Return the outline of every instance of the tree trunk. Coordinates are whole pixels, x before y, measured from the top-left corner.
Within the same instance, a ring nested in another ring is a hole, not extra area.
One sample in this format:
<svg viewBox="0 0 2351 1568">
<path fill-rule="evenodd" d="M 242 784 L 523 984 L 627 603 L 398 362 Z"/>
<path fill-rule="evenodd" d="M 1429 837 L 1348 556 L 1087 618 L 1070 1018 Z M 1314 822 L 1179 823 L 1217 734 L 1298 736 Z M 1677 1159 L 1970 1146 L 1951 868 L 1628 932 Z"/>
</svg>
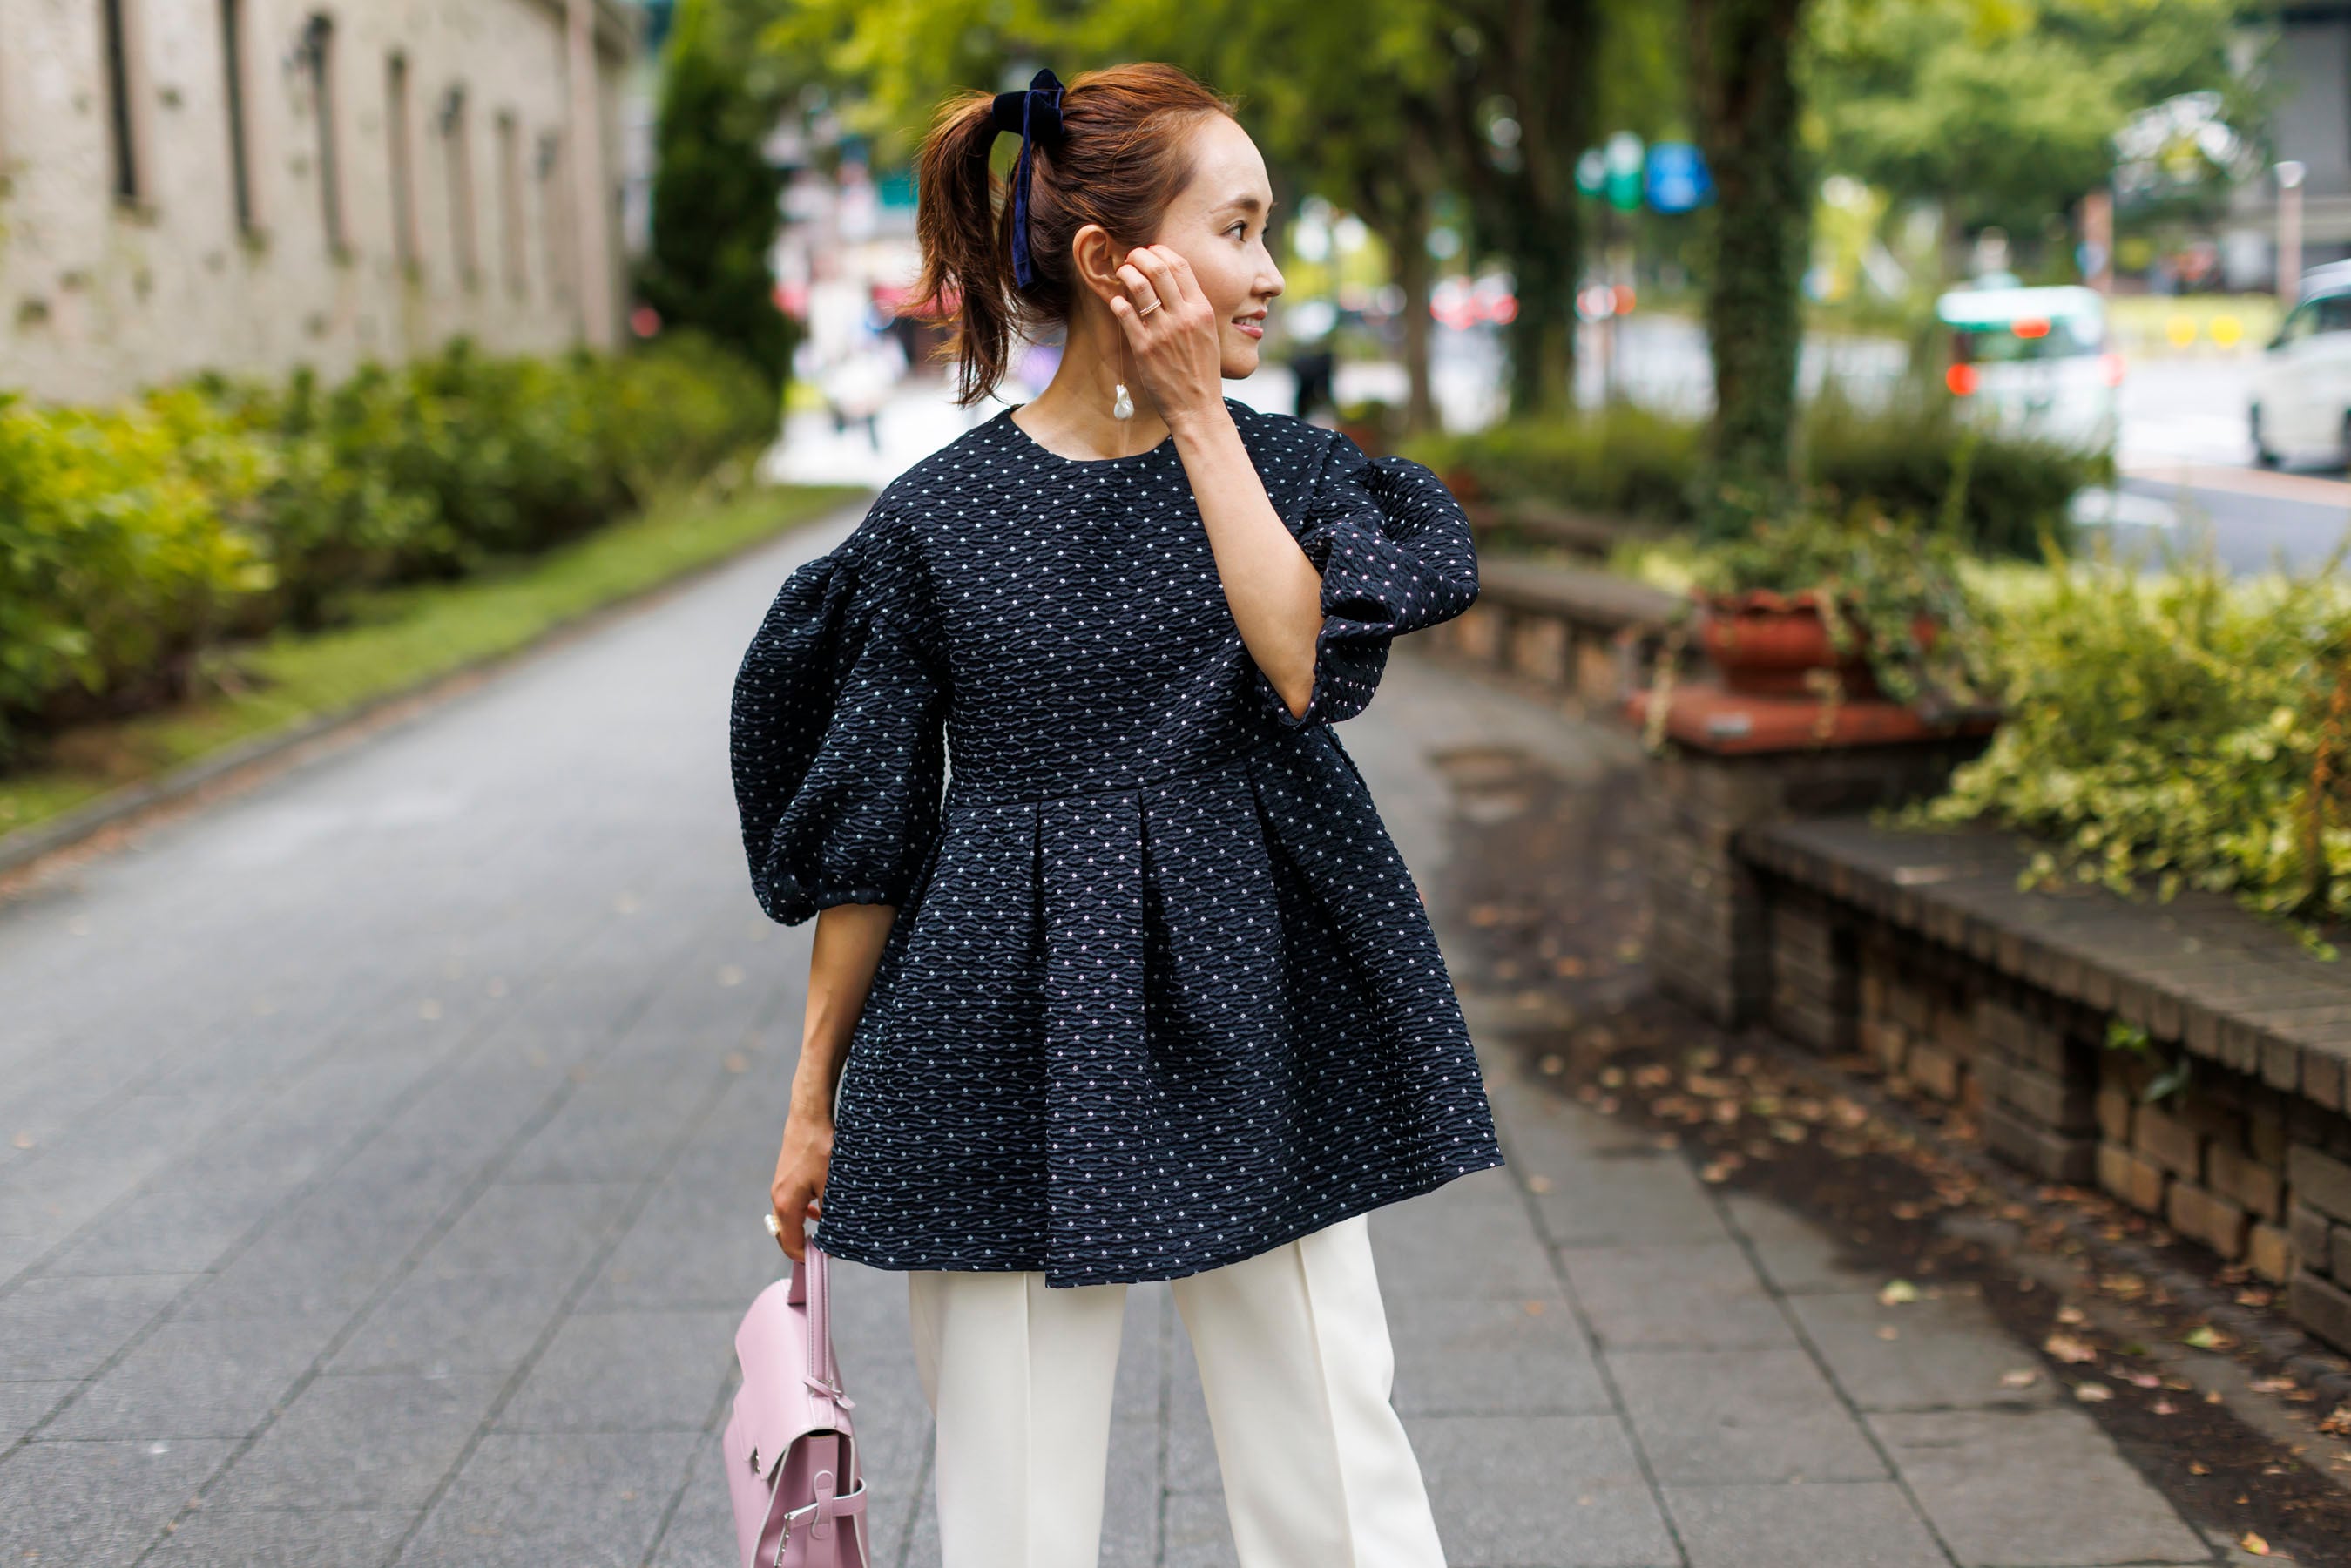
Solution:
<svg viewBox="0 0 2351 1568">
<path fill-rule="evenodd" d="M 1807 251 L 1812 190 L 1808 163 L 1797 137 L 1801 101 L 1791 65 L 1806 0 L 1689 0 L 1691 75 L 1695 116 L 1717 193 L 1707 220 L 1710 250 L 1703 302 L 1716 388 L 1707 514 L 1708 528 L 1736 529 L 1747 518 L 1784 507 L 1791 488 L 1792 435 L 1802 325 L 1801 284 Z"/>
<path fill-rule="evenodd" d="M 1584 228 L 1573 173 L 1577 157 L 1593 141 L 1592 105 L 1598 29 L 1597 0 L 1479 0 L 1468 10 L 1481 42 L 1472 68 L 1454 84 L 1453 131 L 1482 248 L 1506 260 L 1513 277 L 1518 313 L 1503 332 L 1508 360 L 1508 413 L 1513 419 L 1562 413 L 1572 405 L 1575 351 L 1573 295 L 1579 278 Z M 1509 99 L 1519 128 L 1518 141 L 1500 164 L 1478 120 L 1485 100 L 1498 94 Z"/>
</svg>

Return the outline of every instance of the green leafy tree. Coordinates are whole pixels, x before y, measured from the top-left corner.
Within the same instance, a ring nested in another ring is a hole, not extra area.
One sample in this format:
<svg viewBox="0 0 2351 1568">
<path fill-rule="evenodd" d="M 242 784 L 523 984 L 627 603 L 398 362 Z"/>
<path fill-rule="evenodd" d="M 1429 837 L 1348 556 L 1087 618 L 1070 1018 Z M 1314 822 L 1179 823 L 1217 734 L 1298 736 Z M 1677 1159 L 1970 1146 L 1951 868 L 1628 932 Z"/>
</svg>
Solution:
<svg viewBox="0 0 2351 1568">
<path fill-rule="evenodd" d="M 1451 191 L 1469 196 L 1472 258 L 1502 262 L 1519 281 L 1520 314 L 1507 332 L 1514 403 L 1522 413 L 1562 404 L 1573 350 L 1572 300 L 1583 242 L 1573 183 L 1573 162 L 1590 139 L 1590 88 L 1598 68 L 1594 17 L 1604 0 L 1361 0 L 1341 7 L 1314 0 L 1159 0 L 1071 9 L 967 0 L 766 0 L 772 19 L 762 39 L 769 57 L 792 60 L 841 94 L 844 124 L 875 136 L 879 158 L 904 157 L 949 88 L 1001 83 L 1018 64 L 1048 60 L 1066 78 L 1090 67 L 1138 58 L 1164 59 L 1239 98 L 1287 211 L 1297 190 L 1313 190 L 1364 220 L 1392 256 L 1405 300 L 1403 354 L 1413 389 L 1405 423 L 1425 429 L 1436 419 L 1428 390 L 1429 300 L 1437 271 L 1426 246 L 1437 198 Z"/>
<path fill-rule="evenodd" d="M 2244 124 L 2257 105 L 2229 57 L 2246 7 L 2232 0 L 1817 0 L 1806 74 L 1823 160 L 1829 169 L 1855 175 L 1904 201 L 1932 201 L 1945 208 L 1954 238 L 1991 225 L 2031 237 L 2070 213 L 2084 194 L 2105 184 L 2115 166 L 2115 137 L 2136 112 L 2182 92 L 2220 89 L 2231 99 L 2232 122 Z"/>
<path fill-rule="evenodd" d="M 694 327 L 742 354 L 779 391 L 789 373 L 797 331 L 775 303 L 768 254 L 778 232 L 779 183 L 761 148 L 773 109 L 755 89 L 746 68 L 741 23 L 717 0 L 682 0 L 668 43 L 657 127 L 650 253 L 638 281 L 639 292 L 670 327 Z"/>
</svg>

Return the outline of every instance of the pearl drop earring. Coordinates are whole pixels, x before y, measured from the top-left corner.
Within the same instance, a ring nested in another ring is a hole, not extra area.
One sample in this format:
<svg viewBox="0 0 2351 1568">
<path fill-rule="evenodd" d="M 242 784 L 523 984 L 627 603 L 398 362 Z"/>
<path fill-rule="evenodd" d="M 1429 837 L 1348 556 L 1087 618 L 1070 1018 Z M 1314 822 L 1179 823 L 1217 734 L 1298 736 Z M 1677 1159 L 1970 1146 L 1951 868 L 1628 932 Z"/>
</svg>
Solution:
<svg viewBox="0 0 2351 1568">
<path fill-rule="evenodd" d="M 1122 421 L 1131 418 L 1134 412 L 1134 405 L 1127 388 L 1123 382 L 1117 382 L 1115 386 L 1115 392 L 1113 407 L 1113 417 Z"/>
</svg>

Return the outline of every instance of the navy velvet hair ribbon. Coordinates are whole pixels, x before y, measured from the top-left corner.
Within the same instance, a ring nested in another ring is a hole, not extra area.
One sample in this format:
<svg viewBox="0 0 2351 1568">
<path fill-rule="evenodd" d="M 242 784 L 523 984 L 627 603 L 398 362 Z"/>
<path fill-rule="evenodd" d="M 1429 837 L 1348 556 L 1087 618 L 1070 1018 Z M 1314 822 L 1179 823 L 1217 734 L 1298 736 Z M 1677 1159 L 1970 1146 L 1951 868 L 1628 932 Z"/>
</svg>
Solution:
<svg viewBox="0 0 2351 1568">
<path fill-rule="evenodd" d="M 992 121 L 997 130 L 1020 133 L 1024 141 L 1012 175 L 1013 204 L 1012 247 L 1016 284 L 1024 289 L 1036 277 L 1028 242 L 1029 204 L 1033 147 L 1040 139 L 1049 146 L 1060 145 L 1064 129 L 1061 108 L 1063 86 L 1050 68 L 1040 68 L 1026 89 L 998 93 L 993 101 Z"/>
</svg>

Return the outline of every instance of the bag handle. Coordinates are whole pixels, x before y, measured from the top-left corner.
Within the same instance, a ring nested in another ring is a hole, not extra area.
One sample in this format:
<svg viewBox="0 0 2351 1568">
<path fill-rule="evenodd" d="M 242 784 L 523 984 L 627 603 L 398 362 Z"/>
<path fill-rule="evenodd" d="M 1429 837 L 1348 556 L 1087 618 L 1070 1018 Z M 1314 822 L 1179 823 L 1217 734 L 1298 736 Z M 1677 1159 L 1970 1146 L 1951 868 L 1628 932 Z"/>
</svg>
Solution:
<svg viewBox="0 0 2351 1568">
<path fill-rule="evenodd" d="M 847 1409 L 852 1402 L 833 1392 L 840 1386 L 830 1334 L 830 1284 L 827 1254 L 810 1239 L 804 1245 L 805 1261 L 794 1264 L 786 1301 L 790 1304 L 808 1306 L 809 1348 L 807 1362 L 813 1380 L 820 1380 L 831 1398 Z"/>
</svg>

